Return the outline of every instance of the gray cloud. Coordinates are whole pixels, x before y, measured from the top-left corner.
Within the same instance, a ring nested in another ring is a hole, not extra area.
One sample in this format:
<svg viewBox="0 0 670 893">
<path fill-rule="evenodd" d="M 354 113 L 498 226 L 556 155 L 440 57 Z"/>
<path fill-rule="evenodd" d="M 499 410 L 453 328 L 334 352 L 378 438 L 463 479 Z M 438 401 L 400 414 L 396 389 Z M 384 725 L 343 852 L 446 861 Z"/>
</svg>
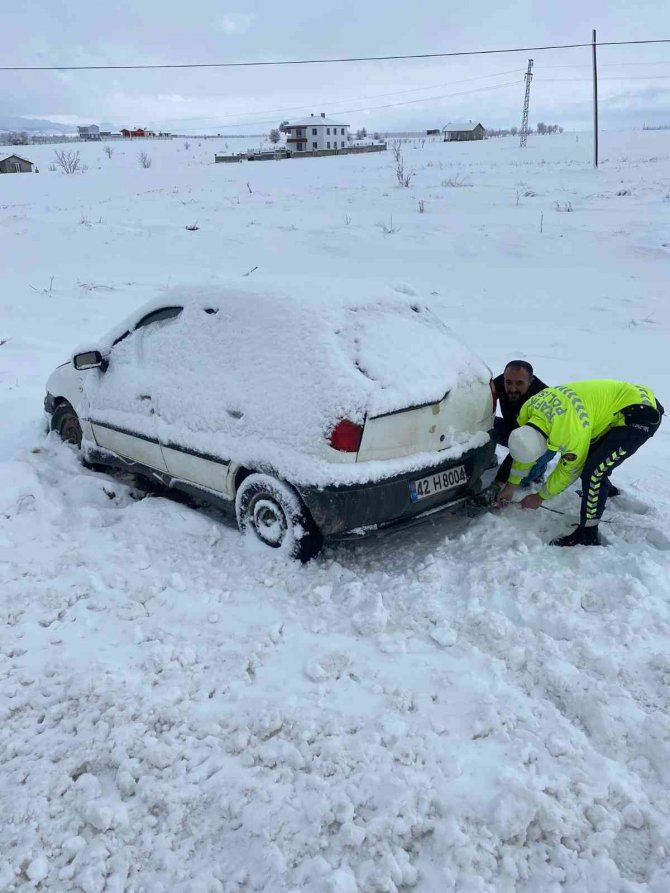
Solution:
<svg viewBox="0 0 670 893">
<path fill-rule="evenodd" d="M 83 9 L 75 0 L 36 0 L 29 6 L 19 4 L 3 15 L 4 65 L 119 64 L 232 61 L 417 53 L 590 40 L 591 22 L 584 23 L 583 6 L 571 0 L 558 4 L 528 0 L 503 4 L 489 0 L 447 6 L 440 0 L 428 0 L 410 7 L 405 0 L 342 0 L 336 5 L 260 0 L 252 4 L 223 6 L 215 0 L 200 0 L 192 5 L 166 4 L 161 0 L 120 0 Z M 117 123 L 179 129 L 261 132 L 281 118 L 322 111 L 374 129 L 420 129 L 456 118 L 475 118 L 492 127 L 519 123 L 523 93 L 523 74 L 529 53 L 464 58 L 270 68 L 4 73 L 0 113 L 45 117 L 74 124 L 105 120 Z M 670 75 L 670 47 L 600 48 L 603 124 L 615 127 L 642 124 L 668 115 L 664 82 L 643 79 Z M 566 127 L 587 126 L 590 120 L 590 49 L 534 53 L 536 77 L 531 96 L 531 119 L 561 122 Z M 588 10 L 601 40 L 670 35 L 670 5 L 660 0 L 639 0 L 634 18 L 625 0 L 593 0 Z M 630 80 L 607 81 L 608 75 Z"/>
</svg>

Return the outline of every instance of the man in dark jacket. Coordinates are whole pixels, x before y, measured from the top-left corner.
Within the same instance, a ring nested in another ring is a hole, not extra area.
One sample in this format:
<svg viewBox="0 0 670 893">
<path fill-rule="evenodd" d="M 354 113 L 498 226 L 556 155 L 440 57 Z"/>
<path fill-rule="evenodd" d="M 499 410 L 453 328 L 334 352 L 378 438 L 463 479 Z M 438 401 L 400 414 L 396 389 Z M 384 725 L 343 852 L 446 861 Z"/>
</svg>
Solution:
<svg viewBox="0 0 670 893">
<path fill-rule="evenodd" d="M 524 360 L 512 360 L 506 366 L 503 373 L 494 379 L 494 384 L 502 418 L 496 416 L 494 424 L 496 439 L 499 445 L 507 447 L 510 433 L 518 427 L 518 415 L 525 402 L 548 386 L 534 375 L 533 366 Z M 540 479 L 554 453 L 548 450 L 536 463 L 522 483 L 523 486 Z M 501 464 L 496 477 L 497 482 L 507 482 L 512 464 L 512 458 L 509 454 Z"/>
</svg>

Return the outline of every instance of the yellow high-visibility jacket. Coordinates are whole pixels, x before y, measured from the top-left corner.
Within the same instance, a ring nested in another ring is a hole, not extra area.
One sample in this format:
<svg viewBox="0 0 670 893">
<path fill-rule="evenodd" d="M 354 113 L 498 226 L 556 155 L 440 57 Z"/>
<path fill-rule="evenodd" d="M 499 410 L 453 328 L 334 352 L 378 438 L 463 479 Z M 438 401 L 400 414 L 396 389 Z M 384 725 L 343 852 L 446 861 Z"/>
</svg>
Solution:
<svg viewBox="0 0 670 893">
<path fill-rule="evenodd" d="M 560 453 L 562 457 L 539 493 L 544 500 L 558 495 L 579 477 L 584 466 L 591 443 L 612 428 L 626 424 L 620 410 L 633 405 L 657 406 L 655 397 L 650 389 L 642 385 L 603 379 L 571 383 L 556 387 L 549 387 L 538 393 L 524 404 L 518 416 L 518 425 L 531 424 L 547 436 L 549 450 Z M 514 462 L 507 482 L 518 485 L 535 463 Z"/>
</svg>

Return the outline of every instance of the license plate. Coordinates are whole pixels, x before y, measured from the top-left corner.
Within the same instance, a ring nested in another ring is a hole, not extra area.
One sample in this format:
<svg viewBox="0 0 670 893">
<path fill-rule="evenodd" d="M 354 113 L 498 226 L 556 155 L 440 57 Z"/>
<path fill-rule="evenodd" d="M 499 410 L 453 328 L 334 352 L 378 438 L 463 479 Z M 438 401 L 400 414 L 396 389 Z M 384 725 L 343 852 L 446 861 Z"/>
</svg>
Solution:
<svg viewBox="0 0 670 893">
<path fill-rule="evenodd" d="M 409 483 L 410 493 L 410 497 L 413 502 L 453 489 L 467 483 L 468 478 L 465 470 L 465 466 L 461 465 L 444 471 L 439 472 L 424 478 Z"/>
</svg>

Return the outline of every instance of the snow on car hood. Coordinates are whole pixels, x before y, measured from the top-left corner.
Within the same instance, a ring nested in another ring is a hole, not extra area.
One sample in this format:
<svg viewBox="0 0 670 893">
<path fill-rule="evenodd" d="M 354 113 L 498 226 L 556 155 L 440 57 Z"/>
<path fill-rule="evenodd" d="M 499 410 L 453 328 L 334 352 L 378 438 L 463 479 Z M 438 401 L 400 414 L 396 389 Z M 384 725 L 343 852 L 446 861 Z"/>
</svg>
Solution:
<svg viewBox="0 0 670 893">
<path fill-rule="evenodd" d="M 449 457 L 446 451 L 398 461 L 344 465 L 323 461 L 327 434 L 340 418 L 362 423 L 366 417 L 440 400 L 451 388 L 474 380 L 489 381 L 489 371 L 426 306 L 388 291 L 373 292 L 363 300 L 342 299 L 331 289 L 294 296 L 282 292 L 198 285 L 171 289 L 147 304 L 109 333 L 99 347 L 109 355 L 109 370 L 86 377 L 86 396 L 91 405 L 91 417 L 186 447 L 228 457 L 258 467 L 269 467 L 299 483 L 352 482 L 386 475 Z M 132 331 L 137 321 L 154 308 L 183 305 L 179 318 Z M 451 445 L 454 457 L 482 441 L 476 434 Z M 119 336 L 131 329 L 130 335 L 114 345 Z"/>
</svg>

